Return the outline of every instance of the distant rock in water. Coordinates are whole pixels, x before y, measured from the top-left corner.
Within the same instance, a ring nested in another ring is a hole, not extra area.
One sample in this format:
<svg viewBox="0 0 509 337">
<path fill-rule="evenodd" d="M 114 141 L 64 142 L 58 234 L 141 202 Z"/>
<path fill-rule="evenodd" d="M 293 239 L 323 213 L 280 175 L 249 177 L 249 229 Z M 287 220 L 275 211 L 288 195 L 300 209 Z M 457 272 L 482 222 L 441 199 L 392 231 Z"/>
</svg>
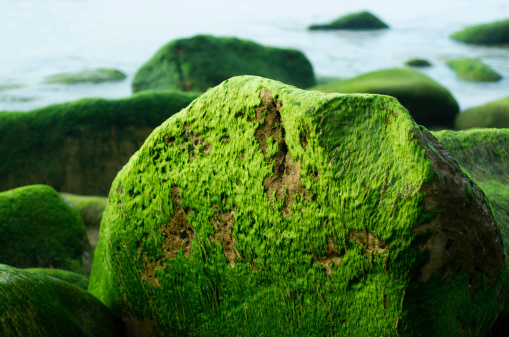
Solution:
<svg viewBox="0 0 509 337">
<path fill-rule="evenodd" d="M 70 271 L 58 269 L 48 268 L 28 268 L 24 269 L 31 272 L 35 274 L 41 274 L 53 277 L 60 280 L 67 282 L 82 289 L 87 290 L 89 281 L 85 276 Z"/>
<path fill-rule="evenodd" d="M 455 127 L 460 130 L 474 128 L 509 128 L 509 97 L 507 98 L 491 102 L 487 104 L 469 109 L 457 115 L 455 122 Z"/>
<path fill-rule="evenodd" d="M 348 79 L 313 87 L 312 89 L 327 92 L 350 93 L 368 93 L 395 96 L 401 104 L 405 106 L 417 123 L 433 129 L 452 127 L 454 119 L 459 110 L 458 104 L 452 95 L 447 89 L 428 77 L 411 69 L 389 69 L 369 73 Z"/>
<path fill-rule="evenodd" d="M 414 67 L 429 67 L 433 65 L 428 61 L 424 59 L 411 59 L 407 61 L 406 60 L 405 65 L 406 65 Z"/>
<path fill-rule="evenodd" d="M 482 62 L 478 59 L 472 58 L 461 58 L 463 59 L 452 60 L 447 62 L 447 66 L 455 71 L 458 77 L 462 79 L 470 81 L 483 82 L 492 82 L 499 81 L 503 77 L 496 72 L 490 67 Z"/>
<path fill-rule="evenodd" d="M 302 88 L 306 88 L 315 85 L 315 78 L 311 64 L 302 52 L 291 49 L 283 49 L 263 46 L 251 41 L 234 38 L 215 37 L 206 35 L 200 35 L 191 38 L 174 40 L 164 46 L 146 63 L 139 69 L 134 78 L 132 85 L 133 92 L 145 90 L 164 90 L 205 91 L 210 88 L 233 76 L 242 75 L 254 75 L 267 77 Z"/>
<path fill-rule="evenodd" d="M 83 274 L 89 274 L 92 262 L 91 250 L 84 225 L 79 213 L 74 207 L 68 205 L 53 188 L 43 185 L 33 185 L 14 189 L 0 193 L 0 263 L 19 268 L 56 268 L 68 270 Z"/>
<path fill-rule="evenodd" d="M 74 84 L 87 82 L 94 83 L 99 83 L 111 81 L 117 81 L 125 79 L 126 75 L 122 72 L 115 69 L 110 69 L 100 68 L 98 69 L 90 70 L 86 70 L 81 72 L 73 73 L 66 73 L 58 74 L 50 76 L 45 79 L 44 83 L 49 84 L 53 84 L 57 83 L 64 84 Z"/>
<path fill-rule="evenodd" d="M 365 11 L 360 12 L 354 13 L 347 15 L 335 20 L 328 24 L 316 24 L 309 26 L 308 30 L 372 30 L 388 28 L 390 27 L 378 18 L 369 12 Z"/>
<path fill-rule="evenodd" d="M 54 105 L 26 112 L 0 112 L 0 191 L 21 186 L 41 183 L 50 185 L 59 191 L 83 195 L 107 195 L 115 175 L 142 144 L 155 127 L 190 103 L 200 93 L 166 92 L 147 92 L 122 99 L 111 100 L 94 98 L 89 98 L 67 103 Z"/>
<path fill-rule="evenodd" d="M 229 79 L 206 93 L 158 127 L 114 179 L 103 221 L 89 288 L 136 336 L 227 336 L 415 336 L 417 331 L 429 336 L 462 336 L 466 329 L 473 336 L 485 336 L 507 300 L 503 250 L 500 234 L 483 192 L 467 177 L 438 140 L 411 119 L 406 109 L 393 97 L 363 94 L 329 94 L 303 90 L 260 77 L 244 76 Z"/>
<path fill-rule="evenodd" d="M 117 337 L 120 332 L 115 320 L 107 308 L 97 299 L 82 289 L 52 277 L 0 264 L 0 296 L 2 300 L 0 306 L 0 330 L 2 337 L 37 336 L 68 337 Z"/>
<path fill-rule="evenodd" d="M 451 35 L 452 39 L 466 43 L 471 44 L 490 45 L 505 44 L 509 43 L 509 19 L 505 20 L 490 23 L 472 26 Z"/>
</svg>

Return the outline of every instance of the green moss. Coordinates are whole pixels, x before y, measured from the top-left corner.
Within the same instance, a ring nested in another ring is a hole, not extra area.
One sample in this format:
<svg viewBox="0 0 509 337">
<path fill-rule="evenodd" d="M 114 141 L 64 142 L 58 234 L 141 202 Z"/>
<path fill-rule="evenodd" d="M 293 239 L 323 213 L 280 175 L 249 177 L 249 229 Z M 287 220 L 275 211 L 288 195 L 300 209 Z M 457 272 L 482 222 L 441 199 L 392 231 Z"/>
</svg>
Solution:
<svg viewBox="0 0 509 337">
<path fill-rule="evenodd" d="M 29 268 L 24 270 L 26 270 L 31 272 L 35 274 L 41 274 L 53 277 L 60 280 L 67 282 L 82 289 L 87 290 L 89 281 L 85 276 L 72 272 L 64 270 L 59 269 L 41 268 Z"/>
<path fill-rule="evenodd" d="M 488 286 L 469 291 L 468 273 L 452 271 L 450 281 L 439 281 L 442 271 L 427 282 L 417 281 L 422 267 L 430 257 L 429 251 L 418 249 L 434 232 L 429 230 L 414 235 L 419 220 L 434 221 L 437 215 L 452 212 L 461 218 L 468 210 L 461 204 L 450 209 L 428 211 L 423 205 L 426 185 L 445 181 L 435 179 L 430 156 L 439 161 L 423 140 L 428 131 L 421 131 L 402 106 L 392 97 L 372 95 L 341 95 L 299 90 L 275 81 L 249 76 L 231 78 L 208 91 L 184 110 L 170 118 L 154 131 L 113 182 L 103 219 L 89 289 L 119 317 L 133 325 L 143 327 L 146 335 L 245 336 L 417 336 L 417 329 L 425 319 L 433 328 L 419 331 L 428 336 L 462 336 L 461 327 L 466 324 L 476 336 L 486 333 L 501 309 L 495 305 L 505 277 L 501 274 Z M 412 296 L 427 293 L 425 316 L 420 316 L 421 304 Z M 458 173 L 450 178 L 467 181 L 451 160 Z M 486 265 L 475 264 L 483 273 Z"/>
<path fill-rule="evenodd" d="M 99 83 L 111 81 L 117 81 L 125 79 L 126 75 L 122 72 L 116 69 L 112 69 L 98 68 L 100 69 L 88 70 L 75 73 L 66 73 L 58 74 L 50 76 L 45 79 L 44 83 L 49 84 L 53 84 L 57 83 L 64 84 L 74 84 L 87 82 L 94 83 Z"/>
<path fill-rule="evenodd" d="M 465 43 L 474 44 L 491 45 L 504 44 L 509 43 L 509 20 L 503 20 L 490 23 L 472 26 L 464 29 L 451 35 L 451 38 Z"/>
<path fill-rule="evenodd" d="M 233 76 L 242 75 L 255 75 L 267 77 L 303 88 L 313 86 L 315 82 L 312 66 L 304 54 L 296 50 L 265 47 L 251 41 L 234 38 L 222 38 L 205 35 L 200 35 L 191 38 L 174 40 L 164 46 L 146 63 L 139 69 L 134 78 L 132 86 L 134 92 L 145 90 L 166 90 L 205 91 L 210 88 Z"/>
<path fill-rule="evenodd" d="M 455 127 L 458 129 L 483 128 L 509 128 L 509 98 L 505 98 L 497 101 L 491 102 L 482 106 L 471 108 L 457 115 L 455 122 Z"/>
<path fill-rule="evenodd" d="M 414 67 L 429 67 L 433 65 L 428 61 L 424 59 L 411 59 L 407 61 L 406 60 L 405 65 L 406 65 Z"/>
<path fill-rule="evenodd" d="M 451 127 L 455 117 L 459 110 L 459 106 L 454 98 L 448 90 L 428 77 L 410 69 L 388 69 L 365 74 L 349 79 L 313 87 L 312 89 L 327 92 L 354 93 L 367 93 L 388 95 L 396 97 L 402 105 L 406 107 L 417 123 L 432 129 L 443 127 Z"/>
<path fill-rule="evenodd" d="M 328 24 L 323 24 L 313 25 L 309 26 L 308 30 L 368 30 L 389 28 L 389 26 L 383 22 L 378 18 L 369 12 L 365 11 L 360 11 L 362 12 L 353 13 L 342 17 L 335 20 Z"/>
<path fill-rule="evenodd" d="M 5 337 L 12 336 L 32 336 L 41 337 L 46 336 L 65 337 L 69 336 L 82 337 L 111 337 L 118 336 L 119 330 L 113 317 L 107 308 L 97 299 L 82 289 L 68 283 L 42 274 L 38 274 L 4 265 L 0 265 L 0 311 L 0 335 Z"/>
<path fill-rule="evenodd" d="M 502 79 L 502 77 L 490 67 L 482 62 L 478 59 L 470 58 L 463 58 L 461 59 L 448 61 L 447 66 L 454 70 L 459 78 L 466 80 L 480 82 L 493 82 Z"/>
<path fill-rule="evenodd" d="M 91 265 L 90 247 L 83 222 L 77 210 L 65 202 L 52 187 L 41 185 L 34 185 L 14 189 L 0 193 L 0 253 L 0 262 L 19 268 L 39 267 L 44 268 L 57 268 L 69 270 L 83 274 L 89 272 Z"/>
<path fill-rule="evenodd" d="M 172 115 L 188 105 L 199 93 L 167 92 L 149 92 L 122 99 L 110 100 L 94 98 L 84 99 L 68 103 L 54 105 L 26 112 L 0 112 L 0 191 L 25 185 L 42 183 L 50 185 L 59 191 L 85 195 L 106 195 L 116 174 L 141 145 L 153 129 Z"/>
<path fill-rule="evenodd" d="M 72 203 L 79 211 L 87 230 L 87 234 L 93 250 L 96 248 L 98 239 L 99 229 L 103 213 L 107 203 L 107 198 L 98 196 L 83 196 L 66 193 L 61 193 L 62 197 Z"/>
</svg>

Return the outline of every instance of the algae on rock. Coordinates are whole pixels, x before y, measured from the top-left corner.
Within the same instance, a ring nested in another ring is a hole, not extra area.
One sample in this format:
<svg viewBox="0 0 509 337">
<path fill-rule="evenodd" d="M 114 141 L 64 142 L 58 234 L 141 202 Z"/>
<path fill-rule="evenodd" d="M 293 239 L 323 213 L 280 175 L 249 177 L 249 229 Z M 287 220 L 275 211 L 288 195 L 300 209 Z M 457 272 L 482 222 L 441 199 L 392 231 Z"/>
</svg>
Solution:
<svg viewBox="0 0 509 337">
<path fill-rule="evenodd" d="M 89 289 L 139 336 L 176 335 L 211 336 L 223 335 L 272 336 L 411 336 L 463 336 L 462 330 L 478 336 L 487 332 L 501 310 L 498 300 L 504 299 L 505 274 L 503 249 L 498 228 L 482 191 L 470 180 L 431 134 L 417 125 L 393 97 L 361 94 L 350 95 L 303 91 L 276 81 L 243 75 L 224 81 L 158 127 L 119 173 L 112 186 L 103 219 Z"/>
<path fill-rule="evenodd" d="M 29 271 L 35 274 L 41 274 L 49 276 L 66 282 L 85 290 L 87 290 L 89 281 L 88 278 L 83 275 L 73 272 L 65 270 L 60 269 L 46 268 L 26 268 L 25 270 Z"/>
<path fill-rule="evenodd" d="M 372 30 L 389 28 L 389 26 L 371 13 L 366 11 L 360 11 L 362 12 L 353 13 L 339 18 L 335 20 L 328 24 L 317 24 L 309 26 L 308 30 Z"/>
<path fill-rule="evenodd" d="M 120 330 L 115 319 L 106 307 L 100 301 L 84 290 L 75 286 L 52 277 L 0 264 L 0 327 L 0 333 L 1 337 L 37 336 L 66 337 L 115 337 L 119 335 Z"/>
<path fill-rule="evenodd" d="M 458 129 L 483 128 L 509 128 L 509 97 L 507 98 L 491 102 L 484 105 L 468 109 L 457 115 L 455 121 L 455 127 Z"/>
<path fill-rule="evenodd" d="M 388 95 L 393 96 L 398 99 L 400 103 L 408 109 L 411 115 L 417 123 L 431 129 L 452 127 L 453 121 L 459 110 L 459 106 L 453 96 L 447 89 L 428 77 L 411 69 L 388 69 L 369 73 L 348 79 L 317 86 L 310 89 L 326 92 L 351 93 L 366 93 Z"/>
<path fill-rule="evenodd" d="M 406 65 L 414 67 L 429 67 L 433 65 L 427 60 L 423 59 L 419 59 L 413 58 L 415 59 L 411 59 L 405 62 L 405 66 Z"/>
<path fill-rule="evenodd" d="M 89 274 L 92 262 L 91 250 L 84 225 L 79 213 L 73 206 L 66 203 L 52 187 L 43 185 L 33 185 L 0 192 L 0 263 L 19 268 L 58 268 L 68 270 L 82 274 Z"/>
<path fill-rule="evenodd" d="M 113 69 L 99 68 L 100 69 L 89 70 L 85 70 L 80 72 L 74 73 L 64 73 L 52 75 L 45 79 L 44 83 L 49 84 L 68 84 L 87 83 L 85 82 L 94 83 L 99 83 L 113 81 L 119 81 L 125 79 L 126 75 L 117 69 Z"/>
<path fill-rule="evenodd" d="M 313 69 L 310 62 L 302 52 L 291 49 L 283 49 L 263 46 L 251 41 L 234 38 L 215 37 L 207 35 L 199 35 L 192 38 L 173 40 L 158 50 L 155 55 L 140 68 L 134 77 L 132 85 L 133 92 L 145 90 L 165 90 L 204 91 L 219 84 L 230 77 L 240 75 L 254 75 L 267 77 L 303 88 L 312 87 L 315 83 Z"/>
<path fill-rule="evenodd" d="M 490 67 L 482 62 L 478 59 L 470 58 L 461 58 L 463 59 L 452 60 L 447 62 L 447 66 L 454 70 L 459 78 L 466 80 L 480 82 L 494 82 L 502 79 L 502 76 L 497 73 Z"/>
<path fill-rule="evenodd" d="M 505 44 L 509 43 L 509 19 L 507 20 L 495 21 L 495 22 L 468 27 L 461 31 L 455 33 L 451 35 L 451 38 L 465 43 L 472 44 L 490 45 Z"/>
<path fill-rule="evenodd" d="M 196 93 L 169 92 L 148 92 L 121 99 L 110 100 L 94 98 L 83 99 L 68 103 L 54 105 L 26 112 L 0 112 L 0 191 L 32 184 L 47 184 L 59 191 L 83 195 L 107 195 L 115 175 L 142 144 L 153 129 L 165 120 L 186 106 L 200 94 Z"/>
</svg>

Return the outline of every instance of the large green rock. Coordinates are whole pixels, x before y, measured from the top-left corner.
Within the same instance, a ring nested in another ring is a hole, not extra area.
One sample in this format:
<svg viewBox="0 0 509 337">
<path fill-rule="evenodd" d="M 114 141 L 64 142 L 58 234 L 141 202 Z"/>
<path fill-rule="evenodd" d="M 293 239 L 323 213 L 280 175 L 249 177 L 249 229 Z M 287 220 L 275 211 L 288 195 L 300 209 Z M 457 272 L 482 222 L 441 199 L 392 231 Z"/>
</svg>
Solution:
<svg viewBox="0 0 509 337">
<path fill-rule="evenodd" d="M 373 30 L 380 29 L 389 28 L 389 26 L 378 18 L 369 12 L 365 11 L 360 11 L 362 12 L 353 13 L 339 18 L 327 24 L 316 24 L 309 26 L 308 30 Z"/>
<path fill-rule="evenodd" d="M 444 128 L 452 127 L 454 119 L 459 110 L 459 106 L 450 92 L 445 88 L 430 78 L 411 69 L 388 69 L 361 75 L 353 78 L 330 83 L 314 87 L 311 89 L 327 92 L 352 93 L 367 93 L 387 95 L 396 97 L 402 105 L 406 107 L 417 123 L 428 128 Z"/>
<path fill-rule="evenodd" d="M 0 264 L 0 325 L 0 336 L 5 337 L 33 336 L 38 337 L 48 336 L 55 337 L 116 337 L 120 331 L 114 318 L 107 308 L 97 299 L 82 289 L 52 277 L 23 270 Z"/>
<path fill-rule="evenodd" d="M 302 52 L 291 49 L 284 49 L 262 46 L 254 42 L 235 38 L 224 38 L 205 35 L 200 35 L 190 38 L 174 40 L 159 49 L 156 54 L 139 69 L 133 80 L 132 86 L 133 92 L 145 90 L 164 90 L 205 91 L 212 87 L 233 76 L 242 75 L 254 75 L 272 78 L 298 87 L 305 88 L 315 85 L 315 78 L 311 64 Z"/>
<path fill-rule="evenodd" d="M 119 81 L 125 79 L 126 75 L 120 71 L 116 69 L 102 68 L 98 68 L 100 69 L 86 70 L 75 73 L 65 73 L 57 74 L 50 76 L 45 79 L 44 83 L 49 84 L 53 84 L 57 83 L 62 84 L 95 83 L 99 83 L 113 81 Z"/>
<path fill-rule="evenodd" d="M 69 271 L 59 269 L 45 268 L 28 268 L 24 269 L 31 272 L 35 274 L 41 274 L 53 277 L 60 280 L 67 282 L 85 290 L 87 290 L 89 282 L 88 278 L 83 275 L 79 274 Z"/>
<path fill-rule="evenodd" d="M 483 128 L 509 128 L 509 97 L 507 98 L 491 102 L 487 104 L 469 109 L 457 115 L 455 121 L 455 127 L 458 129 Z"/>
<path fill-rule="evenodd" d="M 494 82 L 502 79 L 502 76 L 496 72 L 490 67 L 478 59 L 472 58 L 461 58 L 463 59 L 452 60 L 447 62 L 447 66 L 452 69 L 456 72 L 458 77 L 468 81 L 485 82 Z"/>
<path fill-rule="evenodd" d="M 465 43 L 473 44 L 490 45 L 505 44 L 509 43 L 509 19 L 507 20 L 497 21 L 495 22 L 468 27 L 461 31 L 455 33 L 451 35 L 451 38 Z"/>
<path fill-rule="evenodd" d="M 29 268 L 34 267 L 63 269 L 85 274 L 90 273 L 91 263 L 91 250 L 84 225 L 79 213 L 73 206 L 66 203 L 53 188 L 43 185 L 34 185 L 14 189 L 0 193 L 0 263 L 9 265 L 19 268 Z"/>
<path fill-rule="evenodd" d="M 463 336 L 463 330 L 477 337 L 487 332 L 501 310 L 506 281 L 503 250 L 498 228 L 483 193 L 462 171 L 436 139 L 412 120 L 405 109 L 392 97 L 373 95 L 344 95 L 305 91 L 264 78 L 244 76 L 233 78 L 212 89 L 158 127 L 115 178 L 103 218 L 89 289 L 139 336 L 178 335 L 209 336 L 225 335 L 270 336 Z"/>
<path fill-rule="evenodd" d="M 27 112 L 0 112 L 0 191 L 32 184 L 49 184 L 59 191 L 83 195 L 107 195 L 115 175 L 142 144 L 153 129 L 175 113 L 185 107 L 194 99 L 200 95 L 196 93 L 164 92 L 151 93 L 147 92 L 122 99 L 110 100 L 94 98 L 84 99 L 68 103 L 54 105 Z"/>
</svg>

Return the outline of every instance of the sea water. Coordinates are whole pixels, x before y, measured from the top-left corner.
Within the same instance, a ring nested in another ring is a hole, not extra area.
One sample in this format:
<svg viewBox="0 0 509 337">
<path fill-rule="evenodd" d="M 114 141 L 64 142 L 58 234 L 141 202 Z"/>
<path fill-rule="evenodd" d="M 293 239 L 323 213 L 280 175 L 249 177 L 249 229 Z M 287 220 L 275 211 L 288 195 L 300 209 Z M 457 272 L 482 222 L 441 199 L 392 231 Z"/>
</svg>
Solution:
<svg viewBox="0 0 509 337">
<path fill-rule="evenodd" d="M 163 45 L 171 40 L 202 34 L 229 36 L 252 40 L 264 45 L 301 50 L 310 60 L 318 77 L 346 78 L 381 69 L 400 67 L 410 58 L 423 58 L 429 60 L 434 66 L 418 70 L 449 89 L 458 101 L 462 110 L 509 96 L 509 46 L 494 47 L 466 45 L 450 39 L 449 35 L 467 26 L 509 18 L 509 0 L 436 0 L 418 1 L 396 0 L 315 0 L 309 1 L 269 0 L 0 0 L 0 110 L 27 110 L 86 97 L 120 98 L 131 95 L 130 83 L 137 69 Z M 308 31 L 307 26 L 316 23 L 326 23 L 343 15 L 362 10 L 369 10 L 389 25 L 390 29 L 378 31 Z M 477 83 L 460 80 L 444 63 L 448 60 L 462 57 L 477 57 L 502 75 L 504 79 L 494 83 Z M 76 72 L 96 68 L 116 68 L 126 73 L 128 79 L 118 82 L 67 85 L 42 83 L 47 76 L 65 72 Z"/>
</svg>

